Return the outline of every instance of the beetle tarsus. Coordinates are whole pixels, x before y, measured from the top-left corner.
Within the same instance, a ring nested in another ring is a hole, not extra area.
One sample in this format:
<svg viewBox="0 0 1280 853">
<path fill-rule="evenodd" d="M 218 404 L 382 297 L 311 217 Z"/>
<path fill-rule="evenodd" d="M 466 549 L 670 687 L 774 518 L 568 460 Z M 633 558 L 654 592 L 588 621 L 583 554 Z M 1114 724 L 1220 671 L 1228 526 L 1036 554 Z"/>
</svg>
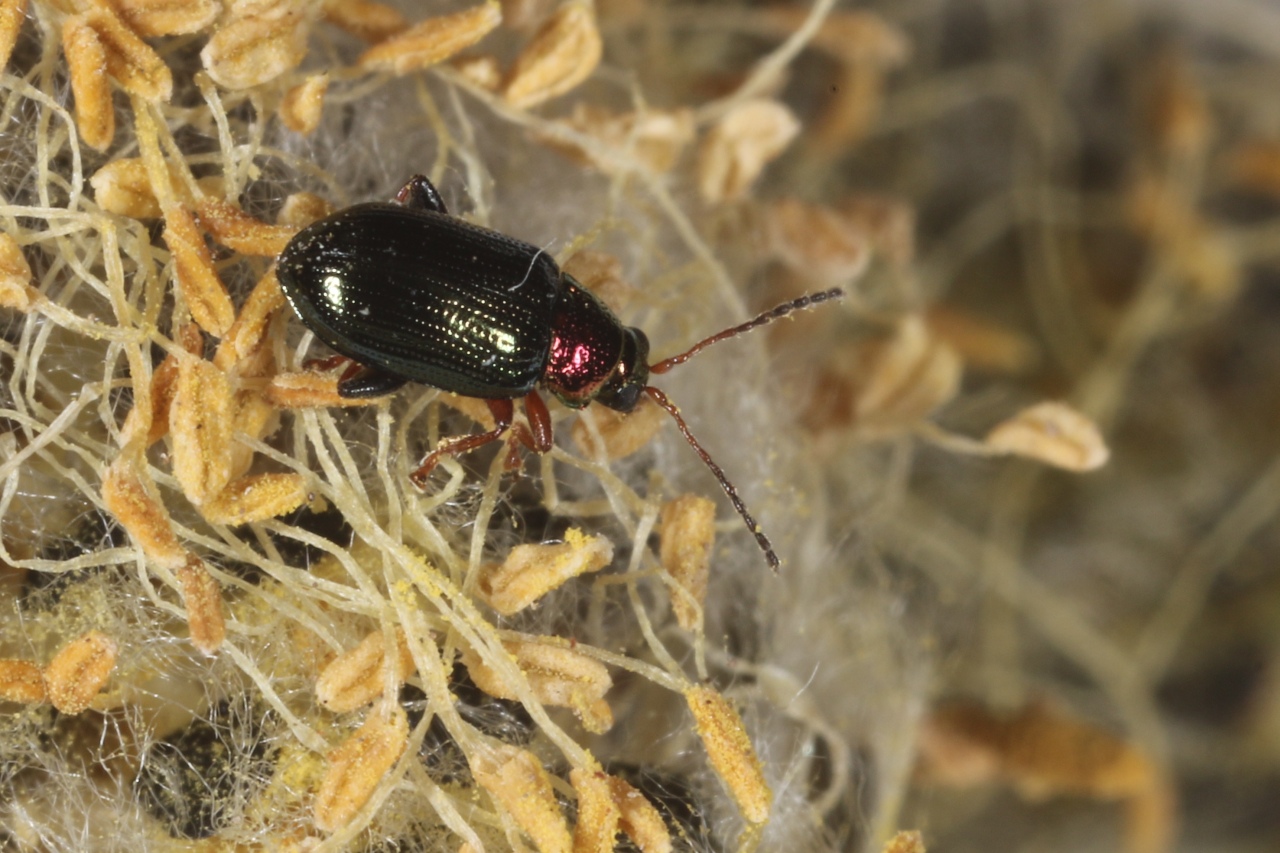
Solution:
<svg viewBox="0 0 1280 853">
<path fill-rule="evenodd" d="M 457 456 L 500 439 L 511 428 L 515 409 L 511 400 L 486 400 L 495 421 L 495 427 L 485 432 L 443 440 L 422 461 L 417 469 L 410 474 L 410 480 L 419 490 L 425 490 L 427 479 L 444 455 Z"/>
</svg>

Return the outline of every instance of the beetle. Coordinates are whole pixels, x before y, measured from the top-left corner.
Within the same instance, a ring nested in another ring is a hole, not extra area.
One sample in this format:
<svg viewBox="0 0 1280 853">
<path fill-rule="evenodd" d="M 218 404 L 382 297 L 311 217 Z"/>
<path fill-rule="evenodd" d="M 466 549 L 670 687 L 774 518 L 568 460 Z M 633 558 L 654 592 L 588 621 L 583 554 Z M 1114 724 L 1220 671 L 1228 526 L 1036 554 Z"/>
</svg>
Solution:
<svg viewBox="0 0 1280 853">
<path fill-rule="evenodd" d="M 538 390 L 540 386 L 569 408 L 581 409 L 594 402 L 626 414 L 647 395 L 671 415 L 687 441 L 713 473 L 775 572 L 780 562 L 770 542 L 720 468 L 696 440 L 675 405 L 660 390 L 648 384 L 650 374 L 662 374 L 708 346 L 802 309 L 844 295 L 839 288 L 808 294 L 703 340 L 688 350 L 651 366 L 648 361 L 649 343 L 642 329 L 624 326 L 603 302 L 564 272 L 543 249 L 450 215 L 431 181 L 415 175 L 389 203 L 367 203 L 345 208 L 304 228 L 291 239 L 277 260 L 276 273 L 284 294 L 299 318 L 316 336 L 350 363 L 337 383 L 338 395 L 351 400 L 385 395 L 412 381 L 486 401 L 495 419 L 493 430 L 447 439 L 426 455 L 410 479 L 420 489 L 442 456 L 460 454 L 501 438 L 512 427 L 515 399 L 522 399 L 530 432 L 516 431 L 521 441 L 538 453 L 552 448 L 551 417 Z"/>
</svg>

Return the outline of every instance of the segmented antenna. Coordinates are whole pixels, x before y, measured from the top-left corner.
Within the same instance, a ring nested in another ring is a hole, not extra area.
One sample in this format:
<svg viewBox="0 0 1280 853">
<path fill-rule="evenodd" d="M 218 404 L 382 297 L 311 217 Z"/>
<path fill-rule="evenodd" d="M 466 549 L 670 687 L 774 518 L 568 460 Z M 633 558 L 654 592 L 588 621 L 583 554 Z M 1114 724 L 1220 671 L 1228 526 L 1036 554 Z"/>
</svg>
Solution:
<svg viewBox="0 0 1280 853">
<path fill-rule="evenodd" d="M 769 538 L 747 508 L 733 485 L 691 432 L 678 409 L 660 389 L 646 385 L 645 393 L 672 416 L 683 436 L 712 473 L 753 536 L 773 571 L 777 573 L 780 567 L 780 561 Z M 711 345 L 767 324 L 798 310 L 802 310 L 845 295 L 843 289 L 834 288 L 829 290 L 808 294 L 773 308 L 740 325 L 722 331 L 699 342 L 685 352 L 650 366 L 650 374 L 663 374 Z"/>
</svg>

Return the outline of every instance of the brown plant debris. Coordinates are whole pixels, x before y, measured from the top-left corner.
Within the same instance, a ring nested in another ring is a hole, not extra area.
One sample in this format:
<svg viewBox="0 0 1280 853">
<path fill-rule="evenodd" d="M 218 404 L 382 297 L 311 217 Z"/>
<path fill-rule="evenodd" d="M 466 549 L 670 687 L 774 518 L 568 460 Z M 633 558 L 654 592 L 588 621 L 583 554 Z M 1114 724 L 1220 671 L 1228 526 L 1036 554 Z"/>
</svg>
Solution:
<svg viewBox="0 0 1280 853">
<path fill-rule="evenodd" d="M 302 83 L 289 89 L 280 105 L 280 117 L 285 126 L 297 133 L 308 135 L 315 131 L 323 115 L 324 96 L 328 88 L 329 74 L 317 74 L 310 76 Z"/>
<path fill-rule="evenodd" d="M 1044 402 L 1023 410 L 992 429 L 985 439 L 985 444 L 993 450 L 1034 459 L 1069 471 L 1082 472 L 1094 470 L 1104 465 L 1109 457 L 1109 450 L 1094 422 L 1068 405 L 1058 402 Z"/>
<path fill-rule="evenodd" d="M 325 20 L 367 42 L 373 44 L 383 41 L 404 31 L 409 25 L 403 15 L 394 7 L 372 0 L 324 0 L 323 13 Z"/>
<path fill-rule="evenodd" d="M 525 676 L 534 695 L 544 704 L 572 709 L 589 732 L 600 733 L 607 731 L 613 724 L 612 711 L 603 698 L 612 686 L 612 680 L 605 665 L 575 649 L 564 647 L 552 638 L 552 642 L 528 641 L 509 641 L 502 644 L 517 666 Z M 497 698 L 515 700 L 520 699 L 517 687 L 505 682 L 498 671 L 489 667 L 477 653 L 469 649 L 461 658 L 473 680 L 480 689 Z"/>
<path fill-rule="evenodd" d="M 712 766 L 737 803 L 745 819 L 758 825 L 768 819 L 772 801 L 772 794 L 764 778 L 761 763 L 748 737 L 741 717 L 725 697 L 710 687 L 695 684 L 685 691 L 685 698 Z"/>
<path fill-rule="evenodd" d="M 345 827 L 365 805 L 375 790 L 399 759 L 405 748 L 409 732 L 407 717 L 399 704 L 391 703 L 386 707 L 374 708 L 359 729 L 328 755 L 328 766 L 315 799 L 313 813 L 316 827 L 322 831 L 333 832 Z"/>
<path fill-rule="evenodd" d="M 41 298 L 40 292 L 32 285 L 33 275 L 22 248 L 14 238 L 6 233 L 0 232 L 0 307 L 26 312 Z"/>
<path fill-rule="evenodd" d="M 106 49 L 95 30 L 81 14 L 67 18 L 63 23 L 62 39 L 74 101 L 76 125 L 84 142 L 98 151 L 103 151 L 110 146 L 115 134 L 115 116 L 107 67 Z"/>
<path fill-rule="evenodd" d="M 427 19 L 367 50 L 358 61 L 359 66 L 367 70 L 388 71 L 401 76 L 445 61 L 476 44 L 501 23 L 501 7 L 491 0 L 480 5 L 457 13 Z"/>
<path fill-rule="evenodd" d="M 800 124 L 788 108 L 779 102 L 765 99 L 753 99 L 738 104 L 718 120 L 703 140 L 699 150 L 698 169 L 698 185 L 702 198 L 709 203 L 720 203 L 738 200 L 745 196 L 766 165 L 782 153 L 799 132 Z"/>
<path fill-rule="evenodd" d="M 687 630 L 697 630 L 701 623 L 702 606 L 705 600 L 709 575 L 711 552 L 715 537 L 715 502 L 697 495 L 685 494 L 662 505 L 660 562 L 680 588 L 671 592 L 672 608 L 680 626 Z"/>
<path fill-rule="evenodd" d="M 594 71 L 602 57 L 603 47 L 592 6 L 582 0 L 565 0 L 525 47 L 517 58 L 508 76 L 503 95 L 509 103 L 522 108 L 532 107 L 570 91 L 586 80 Z"/>
<path fill-rule="evenodd" d="M 178 203 L 170 203 L 163 208 L 165 222 L 164 239 L 172 254 L 179 290 L 193 318 L 204 330 L 217 337 L 225 335 L 235 318 L 234 306 L 213 265 L 212 256 L 191 214 L 186 207 Z"/>
<path fill-rule="evenodd" d="M 625 413 L 599 406 L 594 407 L 578 418 L 571 428 L 571 438 L 587 457 L 614 460 L 624 458 L 647 446 L 668 419 L 665 411 L 646 396 L 631 412 Z"/>
<path fill-rule="evenodd" d="M 303 5 L 293 0 L 262 0 L 262 2 L 244 2 L 233 4 L 223 23 L 201 52 L 201 59 L 210 77 L 221 86 L 231 89 L 246 89 L 272 80 L 297 67 L 305 56 L 311 20 Z"/>
<path fill-rule="evenodd" d="M 572 527 L 566 533 L 564 543 L 522 545 L 514 547 L 502 565 L 488 568 L 480 582 L 483 597 L 496 610 L 505 615 L 513 614 L 533 604 L 543 596 L 572 578 L 582 574 L 597 571 L 609 564 L 613 556 L 613 544 L 603 537 L 591 537 Z"/>
<path fill-rule="evenodd" d="M 317 698 L 326 708 L 339 713 L 355 710 L 371 703 L 381 696 L 387 684 L 385 668 L 387 661 L 385 634 L 379 630 L 370 633 L 355 647 L 339 655 L 324 668 L 317 680 L 315 689 Z M 403 632 L 396 631 L 396 682 L 402 682 L 414 672 L 414 663 Z"/>
<path fill-rule="evenodd" d="M 46 691 L 41 667 L 33 661 L 12 659 L 0 659 L 0 701 L 4 701 L 31 704 L 43 702 L 46 698 Z"/>
<path fill-rule="evenodd" d="M 558 802 L 548 774 L 536 756 L 526 750 L 507 745 L 486 745 L 471 756 L 471 768 L 476 780 L 532 840 L 539 853 L 570 853 L 573 849 L 573 838 Z"/>
<path fill-rule="evenodd" d="M 78 714 L 88 709 L 105 685 L 116 663 L 117 645 L 111 638 L 99 631 L 93 630 L 79 637 L 61 648 L 45 668 L 43 674 L 45 690 L 50 702 L 62 713 L 72 715 Z"/>
</svg>

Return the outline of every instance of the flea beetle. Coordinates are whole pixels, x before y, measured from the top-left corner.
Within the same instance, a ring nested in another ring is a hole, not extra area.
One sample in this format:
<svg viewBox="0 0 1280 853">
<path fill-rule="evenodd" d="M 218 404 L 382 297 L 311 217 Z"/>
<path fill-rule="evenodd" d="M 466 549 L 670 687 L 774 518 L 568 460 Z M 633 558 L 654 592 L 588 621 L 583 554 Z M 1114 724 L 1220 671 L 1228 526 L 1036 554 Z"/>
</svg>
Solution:
<svg viewBox="0 0 1280 853">
<path fill-rule="evenodd" d="M 512 426 L 515 399 L 522 397 L 530 432 L 516 431 L 521 441 L 537 453 L 552 447 L 551 418 L 537 390 L 539 385 L 571 409 L 595 403 L 630 413 L 646 394 L 673 417 L 684 437 L 712 472 L 775 571 L 780 564 L 770 542 L 720 468 L 694 438 L 673 402 L 648 382 L 650 374 L 662 374 L 708 346 L 796 311 L 843 295 L 839 289 L 808 294 L 701 341 L 686 352 L 650 366 L 648 339 L 640 329 L 624 326 L 606 305 L 560 268 L 543 249 L 449 215 L 434 185 L 417 175 L 398 192 L 394 203 L 367 203 L 346 208 L 301 230 L 278 258 L 277 275 L 285 295 L 302 322 L 325 343 L 351 363 L 337 384 L 340 397 L 365 398 L 384 395 L 411 381 L 487 401 L 496 424 L 487 432 L 444 440 L 426 456 L 410 478 L 420 489 L 441 457 L 465 452 L 501 438 Z"/>
</svg>

